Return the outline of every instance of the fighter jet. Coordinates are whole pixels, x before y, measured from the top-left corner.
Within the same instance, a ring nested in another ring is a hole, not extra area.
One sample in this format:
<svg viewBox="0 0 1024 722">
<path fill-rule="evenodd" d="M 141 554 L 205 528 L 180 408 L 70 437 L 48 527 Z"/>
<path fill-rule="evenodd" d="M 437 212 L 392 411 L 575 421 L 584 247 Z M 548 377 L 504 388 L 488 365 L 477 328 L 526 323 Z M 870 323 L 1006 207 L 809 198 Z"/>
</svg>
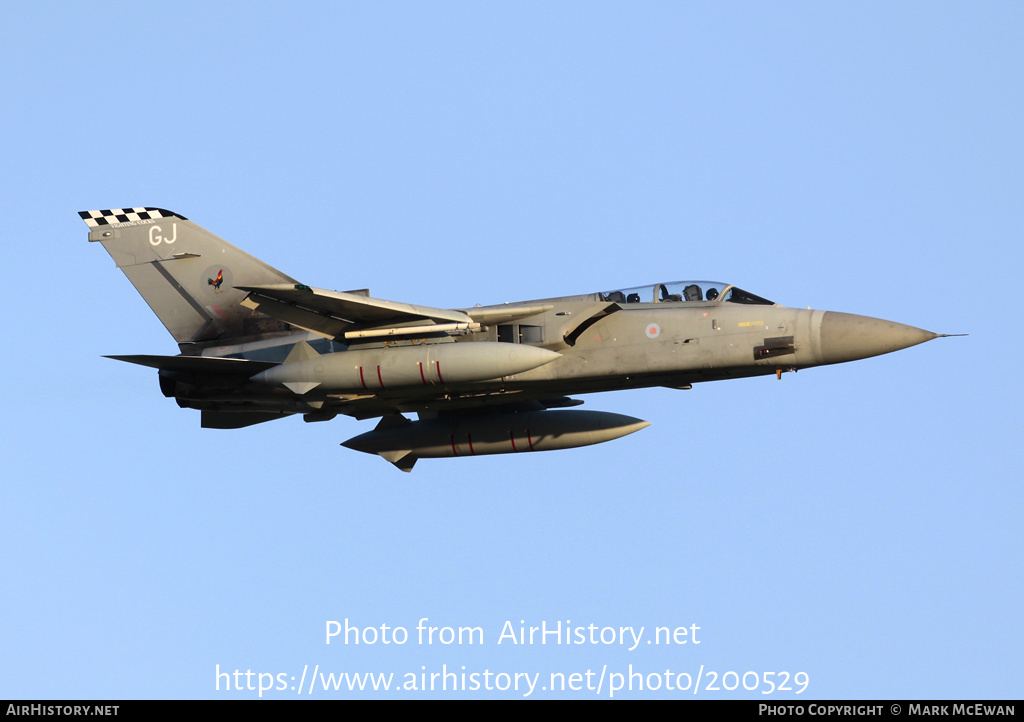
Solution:
<svg viewBox="0 0 1024 722">
<path fill-rule="evenodd" d="M 328 421 L 340 414 L 358 419 L 381 418 L 376 428 L 343 442 L 348 448 L 380 456 L 406 472 L 420 459 L 557 450 L 605 442 L 645 428 L 649 422 L 619 414 L 571 409 L 584 403 L 572 395 L 649 387 L 688 389 L 695 383 L 767 375 L 856 360 L 900 350 L 941 336 L 918 328 L 875 318 L 827 311 L 788 308 L 727 283 L 700 281 L 657 282 L 641 286 L 513 303 L 457 309 L 440 309 L 373 298 L 366 289 L 338 292 L 309 286 L 280 272 L 174 212 L 150 207 L 81 211 L 91 241 L 100 242 L 179 344 L 179 355 L 126 355 L 109 357 L 157 369 L 160 389 L 181 407 L 200 410 L 203 428 L 235 429 L 298 414 L 307 422 Z"/>
</svg>

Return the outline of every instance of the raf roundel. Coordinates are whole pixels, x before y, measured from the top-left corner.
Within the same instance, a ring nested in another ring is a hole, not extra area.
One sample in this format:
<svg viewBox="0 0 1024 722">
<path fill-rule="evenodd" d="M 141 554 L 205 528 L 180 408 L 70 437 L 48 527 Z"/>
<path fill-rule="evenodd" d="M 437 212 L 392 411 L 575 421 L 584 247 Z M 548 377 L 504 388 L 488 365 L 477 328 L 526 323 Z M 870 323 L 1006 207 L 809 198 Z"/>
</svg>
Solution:
<svg viewBox="0 0 1024 722">
<path fill-rule="evenodd" d="M 647 337 L 653 339 L 658 337 L 661 333 L 661 329 L 659 325 L 655 323 L 650 323 L 652 324 L 648 324 L 645 330 Z"/>
</svg>

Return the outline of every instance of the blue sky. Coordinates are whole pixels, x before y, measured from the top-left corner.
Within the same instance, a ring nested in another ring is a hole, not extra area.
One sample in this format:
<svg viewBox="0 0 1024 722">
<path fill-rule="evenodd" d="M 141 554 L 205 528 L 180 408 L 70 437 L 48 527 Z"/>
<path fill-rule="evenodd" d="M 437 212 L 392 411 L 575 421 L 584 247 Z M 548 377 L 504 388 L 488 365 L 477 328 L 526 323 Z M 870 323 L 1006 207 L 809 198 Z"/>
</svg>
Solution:
<svg viewBox="0 0 1024 722">
<path fill-rule="evenodd" d="M 609 697 L 614 674 L 642 673 L 648 686 L 616 697 L 695 696 L 663 687 L 705 672 L 697 698 L 794 698 L 794 692 L 707 690 L 709 671 L 727 688 L 746 673 L 806 673 L 810 685 L 799 698 L 1020 698 L 1022 568 L 1019 334 L 1024 128 L 1024 9 L 1017 3 L 233 3 L 111 4 L 89 8 L 41 2 L 9 11 L 0 80 L 8 280 L 0 531 L 0 698 L 253 698 L 258 692 L 217 690 L 216 669 L 285 676 L 265 698 L 294 698 L 302 671 L 409 674 L 442 672 L 540 675 L 533 697 Z M 445 308 L 496 303 L 691 278 L 725 280 L 786 305 L 868 314 L 967 338 L 943 339 L 884 357 L 773 378 L 585 396 L 586 407 L 644 417 L 652 426 L 614 443 L 556 453 L 420 462 L 411 475 L 338 445 L 373 422 L 286 420 L 229 433 L 200 429 L 197 416 L 161 396 L 154 372 L 101 358 L 102 354 L 175 353 L 174 342 L 87 232 L 77 210 L 150 205 L 175 210 L 307 284 Z M 504 623 L 646 628 L 642 644 L 497 644 Z M 360 627 L 405 627 L 407 644 L 325 644 L 326 622 L 347 620 Z M 481 627 L 485 644 L 417 644 L 420 618 L 437 627 Z M 362 692 L 369 697 L 522 697 L 515 689 Z M 604 674 L 601 692 L 541 690 L 553 674 L 587 674 Z M 654 628 L 695 626 L 701 644 L 647 645 Z M 361 696 L 317 689 L 312 698 Z"/>
</svg>

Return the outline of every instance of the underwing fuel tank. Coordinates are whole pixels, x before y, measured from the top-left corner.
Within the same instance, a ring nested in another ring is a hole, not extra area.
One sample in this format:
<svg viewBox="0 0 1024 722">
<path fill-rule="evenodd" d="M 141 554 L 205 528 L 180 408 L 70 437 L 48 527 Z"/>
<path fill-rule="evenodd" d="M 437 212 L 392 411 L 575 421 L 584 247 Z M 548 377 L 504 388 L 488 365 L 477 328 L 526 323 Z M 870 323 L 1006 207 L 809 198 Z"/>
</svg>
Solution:
<svg viewBox="0 0 1024 722">
<path fill-rule="evenodd" d="M 253 376 L 254 382 L 285 386 L 298 394 L 304 394 L 316 388 L 324 392 L 362 392 L 382 389 L 441 385 L 494 379 L 528 371 L 558 359 L 561 355 L 555 352 L 527 345 L 493 342 L 446 343 L 335 352 L 305 360 L 284 363 Z"/>
<path fill-rule="evenodd" d="M 649 426 L 649 422 L 629 416 L 608 412 L 567 410 L 563 411 L 535 411 L 489 414 L 471 414 L 416 421 L 411 421 L 398 414 L 384 417 L 375 429 L 341 443 L 345 447 L 362 452 L 380 455 L 404 471 L 410 471 L 418 458 L 440 458 L 514 453 L 565 449 L 601 443 L 619 438 Z"/>
</svg>

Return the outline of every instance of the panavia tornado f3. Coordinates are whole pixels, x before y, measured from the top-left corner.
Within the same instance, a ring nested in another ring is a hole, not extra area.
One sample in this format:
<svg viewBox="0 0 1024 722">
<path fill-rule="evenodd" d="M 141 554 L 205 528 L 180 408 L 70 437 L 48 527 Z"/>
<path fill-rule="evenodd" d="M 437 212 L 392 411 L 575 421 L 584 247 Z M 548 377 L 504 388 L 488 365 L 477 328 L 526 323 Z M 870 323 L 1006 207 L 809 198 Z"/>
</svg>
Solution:
<svg viewBox="0 0 1024 722">
<path fill-rule="evenodd" d="M 200 409 L 203 428 L 236 429 L 296 414 L 311 422 L 331 420 L 340 414 L 360 419 L 381 418 L 375 429 L 343 442 L 345 447 L 380 456 L 406 472 L 420 459 L 555 450 L 606 442 L 645 428 L 649 422 L 620 414 L 567 409 L 584 403 L 570 395 L 656 386 L 687 390 L 697 382 L 766 375 L 877 356 L 935 339 L 939 334 L 886 320 L 843 313 L 788 308 L 726 283 L 695 281 L 655 283 L 637 287 L 498 305 L 449 310 L 376 299 L 366 290 L 335 292 L 305 285 L 258 260 L 178 214 L 156 207 L 80 211 L 89 229 L 89 240 L 100 242 L 178 342 L 180 356 L 134 355 L 109 357 L 157 369 L 161 391 L 184 408 Z"/>
</svg>

